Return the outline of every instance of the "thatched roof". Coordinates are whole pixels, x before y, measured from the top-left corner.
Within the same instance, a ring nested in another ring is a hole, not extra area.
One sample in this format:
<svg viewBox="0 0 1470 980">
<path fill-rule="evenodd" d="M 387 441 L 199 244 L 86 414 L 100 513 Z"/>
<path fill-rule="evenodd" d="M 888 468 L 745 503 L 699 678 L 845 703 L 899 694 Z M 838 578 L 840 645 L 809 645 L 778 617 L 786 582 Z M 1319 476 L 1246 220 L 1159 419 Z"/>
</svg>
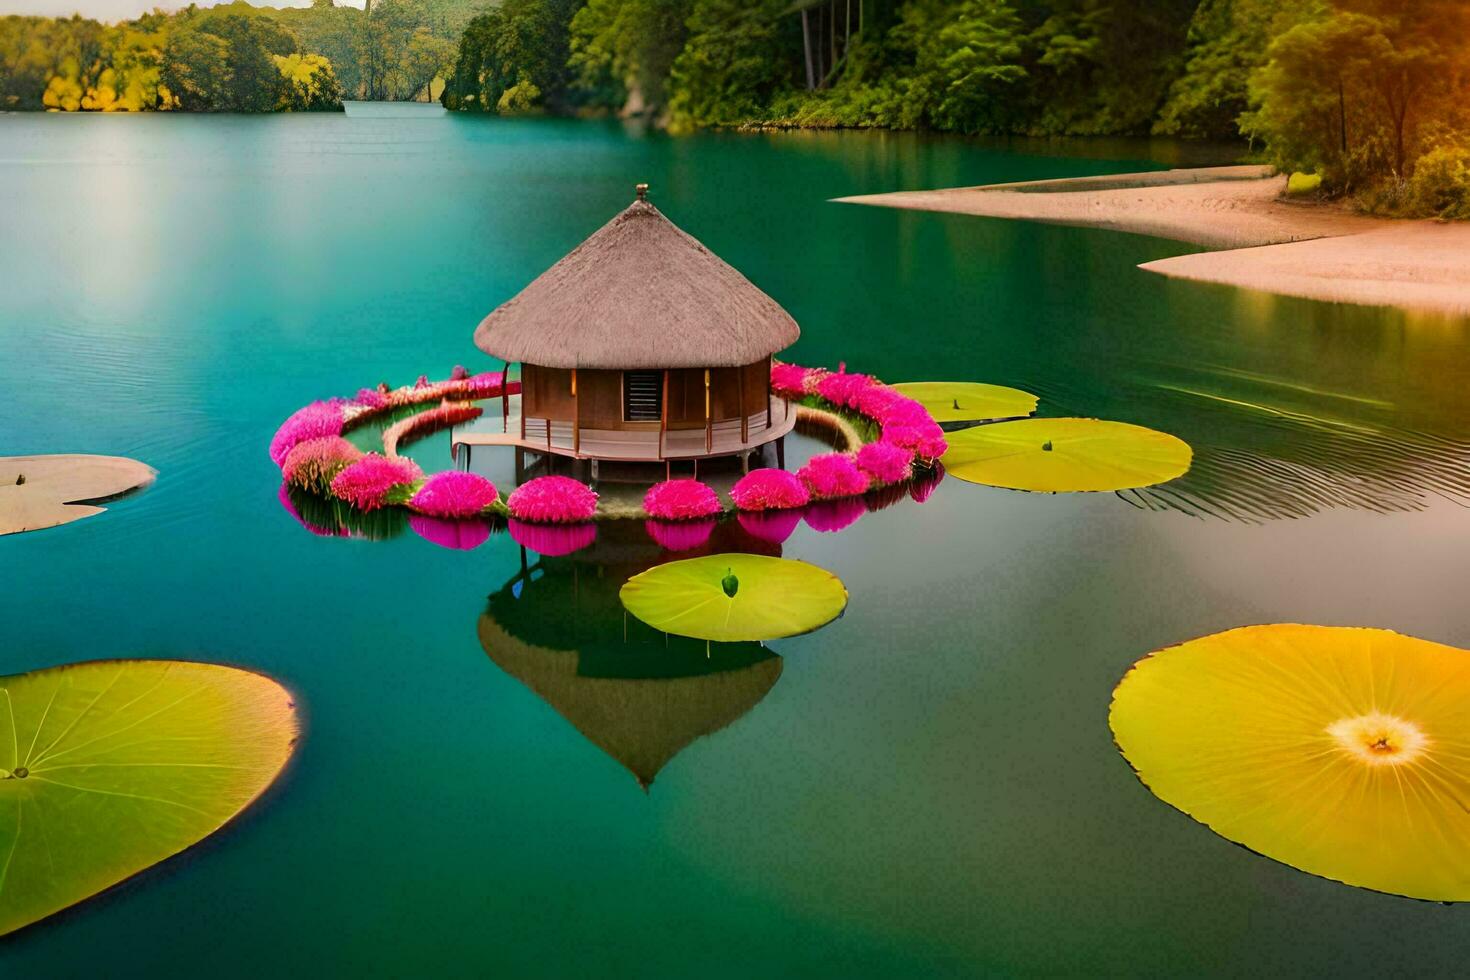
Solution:
<svg viewBox="0 0 1470 980">
<path fill-rule="evenodd" d="M 501 360 L 551 367 L 613 369 L 730 367 L 753 363 L 794 343 L 800 334 L 797 324 L 783 308 L 734 269 L 640 198 L 481 322 L 475 333 L 476 345 Z"/>
</svg>

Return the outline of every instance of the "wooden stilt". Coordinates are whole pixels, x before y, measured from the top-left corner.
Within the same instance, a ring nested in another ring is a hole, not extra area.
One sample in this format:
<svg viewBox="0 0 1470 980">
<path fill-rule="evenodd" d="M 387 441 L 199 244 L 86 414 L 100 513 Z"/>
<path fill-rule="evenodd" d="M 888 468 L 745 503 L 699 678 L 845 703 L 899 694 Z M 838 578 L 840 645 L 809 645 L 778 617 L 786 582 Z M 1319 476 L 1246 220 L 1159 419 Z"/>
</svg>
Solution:
<svg viewBox="0 0 1470 980">
<path fill-rule="evenodd" d="M 785 469 L 784 436 L 780 436 L 776 441 L 777 465 L 779 469 Z"/>
<path fill-rule="evenodd" d="M 745 368 L 743 364 L 738 370 L 738 408 L 741 418 L 741 440 L 742 444 L 749 442 L 748 419 L 745 403 Z"/>
<path fill-rule="evenodd" d="M 659 459 L 664 458 L 664 444 L 668 421 L 669 379 L 669 372 L 666 368 L 662 373 L 662 386 L 661 413 L 659 437 Z"/>
<path fill-rule="evenodd" d="M 704 404 L 706 428 L 706 452 L 712 452 L 712 421 L 711 408 L 710 369 L 704 369 L 704 377 L 705 397 Z"/>
<path fill-rule="evenodd" d="M 573 397 L 574 405 L 573 432 L 573 455 L 580 455 L 580 407 L 577 380 L 577 369 L 573 368 L 571 374 L 571 393 Z"/>
<path fill-rule="evenodd" d="M 503 368 L 501 385 L 502 391 L 502 400 L 503 432 L 508 432 L 508 401 L 509 395 L 508 388 L 509 384 L 510 362 L 506 362 Z"/>
</svg>

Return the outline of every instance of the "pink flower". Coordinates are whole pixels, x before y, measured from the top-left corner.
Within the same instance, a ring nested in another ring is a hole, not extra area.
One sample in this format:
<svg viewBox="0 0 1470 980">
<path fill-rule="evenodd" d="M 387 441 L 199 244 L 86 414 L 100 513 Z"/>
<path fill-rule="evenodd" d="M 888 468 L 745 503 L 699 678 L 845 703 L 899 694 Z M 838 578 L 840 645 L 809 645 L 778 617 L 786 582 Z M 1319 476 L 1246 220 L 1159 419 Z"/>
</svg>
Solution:
<svg viewBox="0 0 1470 980">
<path fill-rule="evenodd" d="M 801 397 L 806 394 L 805 383 L 809 370 L 798 365 L 779 362 L 773 362 L 771 368 L 771 388 L 775 393 L 789 397 Z"/>
<path fill-rule="evenodd" d="M 418 514 L 409 516 L 409 524 L 412 530 L 421 537 L 441 547 L 456 550 L 471 550 L 482 544 L 489 538 L 491 531 L 490 524 L 482 520 L 455 520 Z"/>
<path fill-rule="evenodd" d="M 494 395 L 500 395 L 504 376 L 503 372 L 485 372 L 467 378 L 464 383 L 466 394 L 472 398 L 482 398 Z M 515 393 L 519 391 L 518 383 L 513 383 L 509 393 Z"/>
<path fill-rule="evenodd" d="M 571 524 L 550 524 L 528 523 L 513 518 L 507 522 L 510 537 L 519 544 L 542 555 L 554 557 L 565 555 L 587 547 L 594 543 L 597 533 L 596 525 L 590 522 Z"/>
<path fill-rule="evenodd" d="M 541 476 L 533 479 L 517 488 L 508 498 L 507 505 L 511 515 L 522 520 L 555 523 L 570 523 L 590 520 L 595 513 L 598 495 L 586 485 L 572 478 L 561 476 Z"/>
<path fill-rule="evenodd" d="M 661 482 L 651 487 L 644 497 L 643 507 L 652 517 L 665 520 L 683 520 L 701 518 L 721 513 L 723 508 L 715 491 L 704 483 L 693 479 L 675 479 Z"/>
<path fill-rule="evenodd" d="M 840 373 L 825 375 L 816 385 L 817 393 L 826 400 L 842 407 L 855 408 L 861 394 L 877 384 L 869 375 Z"/>
<path fill-rule="evenodd" d="M 270 457 L 277 466 L 282 465 L 287 454 L 300 442 L 313 438 L 341 435 L 344 423 L 342 404 L 336 400 L 314 402 L 298 410 L 285 420 L 274 435 L 269 450 Z"/>
<path fill-rule="evenodd" d="M 868 475 L 861 471 L 851 457 L 840 453 L 831 453 L 814 457 L 797 472 L 797 476 L 807 488 L 813 499 L 833 499 L 861 494 L 867 490 L 870 482 Z"/>
<path fill-rule="evenodd" d="M 801 521 L 801 511 L 796 509 L 753 511 L 743 511 L 737 514 L 737 520 L 745 531 L 758 539 L 777 544 L 784 543 L 794 531 Z"/>
<path fill-rule="evenodd" d="M 324 436 L 299 442 L 289 451 L 281 465 L 282 474 L 286 482 L 297 487 L 323 494 L 328 492 L 332 479 L 344 468 L 362 456 L 362 452 L 350 442 L 339 436 Z"/>
<path fill-rule="evenodd" d="M 813 504 L 804 513 L 804 521 L 815 530 L 827 533 L 841 531 L 853 524 L 867 512 L 867 505 L 861 497 L 850 498 L 829 500 Z"/>
<path fill-rule="evenodd" d="M 450 381 L 461 381 L 469 378 L 469 371 L 462 365 L 456 365 L 451 372 L 450 377 Z"/>
<path fill-rule="evenodd" d="M 430 383 L 425 375 L 420 375 L 416 381 L 414 387 L 418 389 L 421 389 L 430 387 Z"/>
<path fill-rule="evenodd" d="M 856 459 L 857 466 L 879 484 L 889 484 L 900 483 L 910 478 L 912 466 L 912 453 L 905 449 L 890 443 L 880 441 L 863 445 L 858 452 Z"/>
<path fill-rule="evenodd" d="M 886 424 L 882 427 L 882 441 L 910 451 L 923 460 L 933 460 L 942 456 L 947 449 L 947 442 L 944 438 L 942 429 L 935 423 L 930 421 L 926 424 L 910 424 L 906 423 Z"/>
<path fill-rule="evenodd" d="M 866 417 L 880 422 L 887 414 L 894 404 L 905 399 L 893 389 L 882 385 L 873 385 L 855 394 L 853 410 Z"/>
<path fill-rule="evenodd" d="M 493 483 L 484 477 L 473 473 L 449 470 L 432 475 L 414 495 L 409 504 L 414 511 L 434 517 L 449 518 L 466 518 L 480 515 L 498 499 L 498 493 Z"/>
<path fill-rule="evenodd" d="M 337 474 L 330 486 L 332 494 L 352 504 L 360 510 L 370 511 L 389 503 L 389 493 L 397 488 L 405 488 L 423 477 L 421 469 L 411 459 L 396 457 L 391 459 L 375 453 L 369 453 L 361 457 Z"/>
<path fill-rule="evenodd" d="M 741 478 L 733 487 L 730 495 L 737 508 L 746 511 L 778 510 L 805 506 L 810 498 L 809 491 L 796 476 L 783 470 L 766 468 L 753 470 Z"/>
<path fill-rule="evenodd" d="M 708 542 L 717 523 L 713 518 L 707 518 L 702 520 L 692 521 L 675 521 L 649 520 L 645 522 L 645 528 L 650 537 L 663 549 L 673 552 L 686 551 L 701 547 Z"/>
<path fill-rule="evenodd" d="M 353 400 L 357 405 L 373 410 L 380 410 L 389 406 L 390 401 L 386 394 L 377 389 L 371 388 L 361 388 Z"/>
</svg>

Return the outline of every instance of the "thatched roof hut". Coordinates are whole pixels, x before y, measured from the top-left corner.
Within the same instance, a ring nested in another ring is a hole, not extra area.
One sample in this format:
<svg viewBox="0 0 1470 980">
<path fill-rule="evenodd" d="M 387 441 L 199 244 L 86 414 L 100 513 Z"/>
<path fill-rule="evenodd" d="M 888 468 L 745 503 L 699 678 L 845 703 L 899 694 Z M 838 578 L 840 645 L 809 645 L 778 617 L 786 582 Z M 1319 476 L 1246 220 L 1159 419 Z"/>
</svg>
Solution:
<svg viewBox="0 0 1470 980">
<path fill-rule="evenodd" d="M 795 421 L 784 400 L 773 397 L 769 385 L 770 357 L 799 339 L 799 327 L 779 304 L 667 218 L 645 198 L 646 185 L 639 185 L 637 200 L 483 320 L 474 333 L 479 348 L 509 364 L 520 362 L 522 384 L 518 414 L 505 405 L 502 432 L 456 444 L 512 444 L 519 450 L 596 460 L 663 461 L 737 455 L 745 459 L 766 443 L 780 443 Z"/>
<path fill-rule="evenodd" d="M 565 369 L 644 369 L 738 367 L 760 361 L 796 342 L 799 326 L 781 306 L 641 197 L 482 321 L 475 332 L 476 345 L 501 360 Z"/>
</svg>

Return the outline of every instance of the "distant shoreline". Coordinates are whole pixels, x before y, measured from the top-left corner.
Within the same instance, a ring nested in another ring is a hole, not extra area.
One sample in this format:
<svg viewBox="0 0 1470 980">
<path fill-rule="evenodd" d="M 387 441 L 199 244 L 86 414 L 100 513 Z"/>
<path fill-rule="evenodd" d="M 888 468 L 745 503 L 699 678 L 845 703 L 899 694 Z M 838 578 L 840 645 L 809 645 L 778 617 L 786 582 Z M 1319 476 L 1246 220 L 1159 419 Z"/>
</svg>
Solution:
<svg viewBox="0 0 1470 980">
<path fill-rule="evenodd" d="M 837 198 L 838 202 L 1027 220 L 1138 233 L 1205 246 L 1214 250 L 1144 263 L 1140 268 L 1174 277 L 1225 284 L 1324 301 L 1393 306 L 1457 316 L 1470 315 L 1470 224 L 1372 218 L 1335 206 L 1282 200 L 1285 178 L 1257 165 L 1176 170 Z"/>
</svg>

